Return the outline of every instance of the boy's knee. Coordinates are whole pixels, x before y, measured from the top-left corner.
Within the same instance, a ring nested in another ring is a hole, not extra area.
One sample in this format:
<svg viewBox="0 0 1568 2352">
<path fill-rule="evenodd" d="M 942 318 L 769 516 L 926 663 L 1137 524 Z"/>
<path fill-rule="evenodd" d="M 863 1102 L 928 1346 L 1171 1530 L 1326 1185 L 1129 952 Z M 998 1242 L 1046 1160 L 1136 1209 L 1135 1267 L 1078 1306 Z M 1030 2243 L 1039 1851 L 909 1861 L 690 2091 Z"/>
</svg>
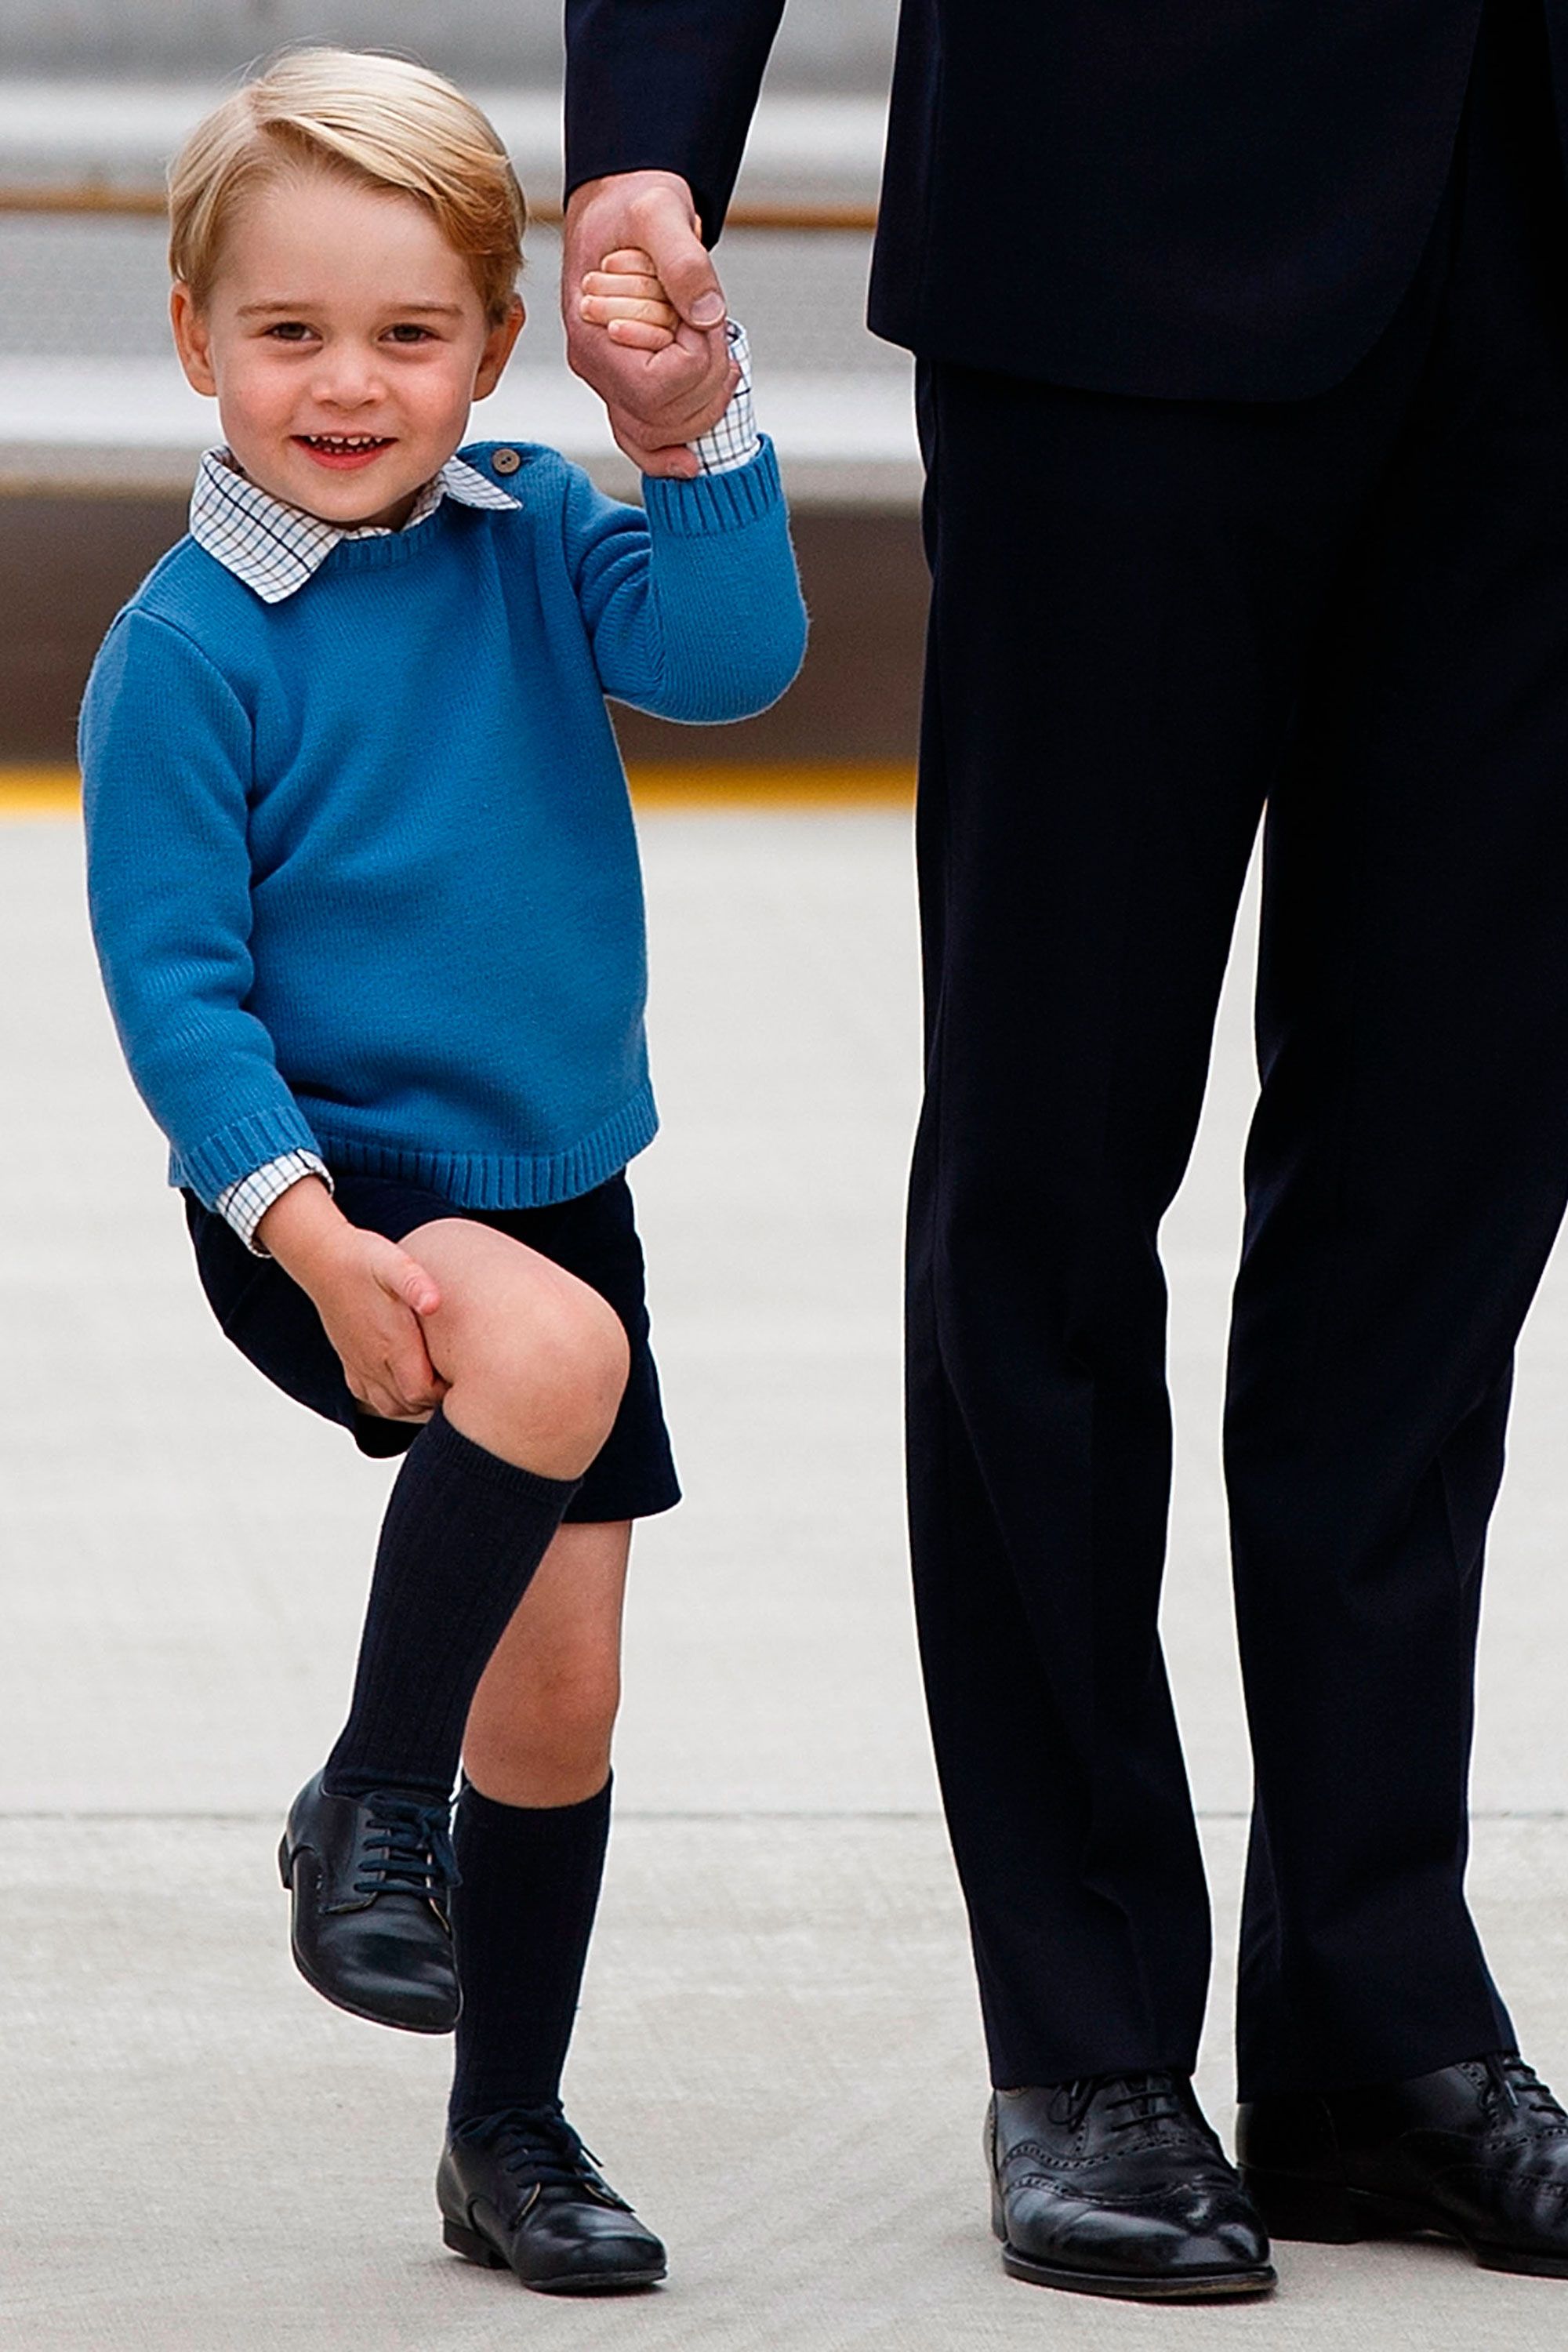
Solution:
<svg viewBox="0 0 1568 2352">
<path fill-rule="evenodd" d="M 624 1328 L 616 1313 L 597 1293 L 578 1282 L 552 1296 L 546 1311 L 520 1336 L 513 1364 L 514 1377 L 526 1391 L 540 1391 L 561 1428 L 576 1430 L 595 1453 L 610 1432 L 624 1393 L 629 1370 L 629 1349 Z"/>
<path fill-rule="evenodd" d="M 599 1451 L 615 1422 L 629 1371 L 629 1348 L 621 1321 L 605 1301 L 586 1286 L 574 1280 L 528 1300 L 527 1309 L 487 1334 L 466 1370 L 483 1386 L 489 1410 L 510 1432 L 519 1460 L 560 1477 L 579 1475 Z M 542 1447 L 548 1458 L 534 1461 Z"/>
</svg>

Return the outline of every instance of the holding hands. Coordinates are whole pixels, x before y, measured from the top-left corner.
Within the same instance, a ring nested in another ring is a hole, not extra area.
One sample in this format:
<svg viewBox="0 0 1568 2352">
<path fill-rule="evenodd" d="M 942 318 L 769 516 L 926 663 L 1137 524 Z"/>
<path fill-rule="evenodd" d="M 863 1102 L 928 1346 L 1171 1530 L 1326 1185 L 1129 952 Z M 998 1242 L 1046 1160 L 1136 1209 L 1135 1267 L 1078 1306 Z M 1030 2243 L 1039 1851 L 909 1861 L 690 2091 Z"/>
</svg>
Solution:
<svg viewBox="0 0 1568 2352">
<path fill-rule="evenodd" d="M 563 299 L 570 364 L 605 399 L 617 445 L 646 474 L 689 478 L 699 468 L 687 445 L 710 431 L 726 409 L 738 377 L 725 333 L 725 300 L 700 238 L 685 183 L 670 173 L 648 172 L 618 175 L 577 188 L 567 209 Z"/>
</svg>

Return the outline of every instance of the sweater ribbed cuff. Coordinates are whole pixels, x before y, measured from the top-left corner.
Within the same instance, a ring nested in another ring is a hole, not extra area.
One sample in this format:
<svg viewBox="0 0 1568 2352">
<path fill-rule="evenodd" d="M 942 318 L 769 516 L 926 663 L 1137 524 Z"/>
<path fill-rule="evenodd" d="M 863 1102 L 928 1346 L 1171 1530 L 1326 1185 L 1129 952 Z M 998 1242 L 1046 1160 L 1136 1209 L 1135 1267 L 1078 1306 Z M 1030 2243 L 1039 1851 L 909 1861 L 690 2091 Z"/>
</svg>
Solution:
<svg viewBox="0 0 1568 2352">
<path fill-rule="evenodd" d="M 783 488 L 772 439 L 763 435 L 755 456 L 744 466 L 722 474 L 704 476 L 687 481 L 660 477 L 645 477 L 642 483 L 645 509 L 652 530 L 678 537 L 697 538 L 738 530 L 772 514 L 783 502 Z"/>
<path fill-rule="evenodd" d="M 208 1207 L 216 1208 L 219 1195 L 271 1160 L 298 1150 L 322 1157 L 319 1142 L 301 1113 L 293 1105 L 252 1114 L 228 1124 L 194 1146 L 172 1150 L 171 1181 L 194 1191 Z"/>
</svg>

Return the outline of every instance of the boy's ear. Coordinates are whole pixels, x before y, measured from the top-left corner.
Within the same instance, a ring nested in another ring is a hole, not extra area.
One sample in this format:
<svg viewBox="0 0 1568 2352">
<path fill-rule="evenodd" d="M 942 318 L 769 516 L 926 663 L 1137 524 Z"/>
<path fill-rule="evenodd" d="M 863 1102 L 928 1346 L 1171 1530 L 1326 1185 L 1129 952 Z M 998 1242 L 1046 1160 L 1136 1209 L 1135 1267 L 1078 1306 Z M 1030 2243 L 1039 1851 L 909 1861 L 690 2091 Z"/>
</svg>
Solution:
<svg viewBox="0 0 1568 2352">
<path fill-rule="evenodd" d="M 205 396 L 216 397 L 217 389 L 211 363 L 210 337 L 205 321 L 195 304 L 189 286 L 183 281 L 175 281 L 170 295 L 170 317 L 176 351 L 184 374 L 194 389 Z"/>
<path fill-rule="evenodd" d="M 482 351 L 472 397 L 477 400 L 485 397 L 496 388 L 525 321 L 526 312 L 521 296 L 514 295 L 507 315 L 489 330 Z"/>
</svg>

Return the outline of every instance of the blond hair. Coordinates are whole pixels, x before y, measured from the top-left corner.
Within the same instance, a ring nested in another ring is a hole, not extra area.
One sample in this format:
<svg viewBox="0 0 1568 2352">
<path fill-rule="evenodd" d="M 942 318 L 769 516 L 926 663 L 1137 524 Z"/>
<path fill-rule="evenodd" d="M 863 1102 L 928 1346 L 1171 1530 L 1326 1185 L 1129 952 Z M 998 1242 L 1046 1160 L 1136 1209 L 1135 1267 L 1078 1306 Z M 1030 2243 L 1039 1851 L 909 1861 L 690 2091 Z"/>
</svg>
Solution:
<svg viewBox="0 0 1568 2352">
<path fill-rule="evenodd" d="M 483 113 L 443 76 L 391 55 L 318 47 L 286 52 L 222 102 L 193 131 L 169 171 L 170 268 L 201 307 L 210 292 L 235 210 L 244 194 L 302 167 L 325 170 L 365 184 L 413 196 L 428 206 L 448 243 L 468 259 L 489 320 L 499 323 L 513 299 L 527 216 L 524 199 L 500 140 Z"/>
</svg>

